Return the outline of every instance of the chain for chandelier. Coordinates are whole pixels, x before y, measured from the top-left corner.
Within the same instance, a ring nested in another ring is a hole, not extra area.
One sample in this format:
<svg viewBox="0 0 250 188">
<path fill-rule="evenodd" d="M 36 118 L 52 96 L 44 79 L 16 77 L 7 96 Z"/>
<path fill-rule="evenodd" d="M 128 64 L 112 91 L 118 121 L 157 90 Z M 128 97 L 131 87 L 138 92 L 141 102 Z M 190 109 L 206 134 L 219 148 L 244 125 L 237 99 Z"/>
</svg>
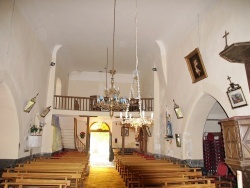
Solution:
<svg viewBox="0 0 250 188">
<path fill-rule="evenodd" d="M 140 81 L 138 67 L 139 62 L 138 59 L 138 32 L 137 13 L 138 13 L 137 8 L 137 2 L 136 0 L 136 5 L 135 24 L 135 53 L 136 67 L 134 72 L 133 73 L 133 80 L 131 86 L 131 90 L 129 94 L 129 103 L 128 103 L 125 115 L 125 118 L 123 118 L 122 113 L 120 113 L 120 117 L 122 125 L 123 124 L 130 124 L 130 126 L 135 128 L 135 132 L 137 132 L 138 127 L 142 127 L 144 125 L 151 125 L 153 121 L 153 114 L 151 114 L 151 118 L 150 119 L 146 117 L 145 118 L 145 113 L 146 112 L 142 111 L 142 106 L 140 90 Z M 128 118 L 129 106 L 132 97 L 134 97 L 134 82 L 136 82 L 137 90 L 137 94 L 139 113 L 139 118 L 132 118 L 132 117 L 131 113 Z"/>
<path fill-rule="evenodd" d="M 97 103 L 93 106 L 100 108 L 102 109 L 100 110 L 108 110 L 110 113 L 110 117 L 114 117 L 113 116 L 114 111 L 122 111 L 126 109 L 128 104 L 128 100 L 125 98 L 119 98 L 120 92 L 119 87 L 116 88 L 114 82 L 114 76 L 116 72 L 116 71 L 114 68 L 114 58 L 115 40 L 115 32 L 116 8 L 116 0 L 114 0 L 114 18 L 113 37 L 113 49 L 112 66 L 112 70 L 108 71 L 111 75 L 111 84 L 110 88 L 107 88 L 107 84 L 106 83 L 106 88 L 104 91 L 104 93 L 105 97 L 99 96 L 97 99 Z M 106 68 L 106 81 L 107 79 L 107 66 Z M 108 63 L 108 59 L 107 57 L 107 61 Z"/>
</svg>

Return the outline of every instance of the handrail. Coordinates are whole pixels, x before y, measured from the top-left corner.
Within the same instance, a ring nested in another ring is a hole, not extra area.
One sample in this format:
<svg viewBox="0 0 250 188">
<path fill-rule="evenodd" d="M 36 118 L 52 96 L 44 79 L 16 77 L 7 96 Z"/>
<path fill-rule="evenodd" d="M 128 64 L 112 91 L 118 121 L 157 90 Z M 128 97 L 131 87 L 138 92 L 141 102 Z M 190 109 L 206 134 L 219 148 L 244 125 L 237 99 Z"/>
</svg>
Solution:
<svg viewBox="0 0 250 188">
<path fill-rule="evenodd" d="M 96 107 L 95 108 L 95 104 L 97 103 L 97 96 L 83 97 L 72 96 L 68 96 L 54 95 L 54 109 L 67 110 L 89 111 L 101 111 L 101 109 Z M 154 98 L 141 98 L 142 103 L 142 107 L 141 109 L 145 111 L 153 111 L 153 108 Z M 138 103 L 138 99 L 132 99 L 130 102 L 130 107 L 129 111 L 139 111 Z"/>
<path fill-rule="evenodd" d="M 77 121 L 75 117 L 74 120 L 74 132 L 75 144 L 75 148 L 80 152 L 85 152 L 86 150 L 86 146 L 81 140 L 78 136 L 77 133 Z"/>
</svg>

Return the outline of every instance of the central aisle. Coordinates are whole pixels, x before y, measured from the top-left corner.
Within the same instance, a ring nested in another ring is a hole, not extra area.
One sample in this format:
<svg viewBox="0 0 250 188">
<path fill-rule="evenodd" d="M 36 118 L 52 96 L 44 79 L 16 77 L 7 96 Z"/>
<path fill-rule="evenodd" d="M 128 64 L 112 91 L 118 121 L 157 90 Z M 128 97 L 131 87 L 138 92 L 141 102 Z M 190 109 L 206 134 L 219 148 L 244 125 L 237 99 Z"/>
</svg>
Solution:
<svg viewBox="0 0 250 188">
<path fill-rule="evenodd" d="M 102 155 L 98 153 L 92 153 L 90 156 L 90 170 L 89 174 L 84 181 L 84 188 L 126 188 L 125 184 L 119 174 L 117 170 L 115 169 L 114 162 L 111 162 L 107 159 L 109 159 L 109 155 L 105 154 L 106 155 Z"/>
<path fill-rule="evenodd" d="M 90 172 L 89 176 L 85 178 L 84 185 L 85 185 L 84 188 L 126 188 L 125 184 L 119 174 L 115 167 L 97 167 L 91 166 L 90 168 Z"/>
</svg>

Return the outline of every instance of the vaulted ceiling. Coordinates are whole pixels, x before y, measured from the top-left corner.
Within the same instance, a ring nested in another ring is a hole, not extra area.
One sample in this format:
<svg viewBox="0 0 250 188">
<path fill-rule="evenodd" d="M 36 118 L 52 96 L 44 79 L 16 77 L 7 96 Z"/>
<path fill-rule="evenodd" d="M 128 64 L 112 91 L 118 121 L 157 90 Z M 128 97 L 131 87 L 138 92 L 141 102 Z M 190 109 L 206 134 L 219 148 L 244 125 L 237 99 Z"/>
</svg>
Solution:
<svg viewBox="0 0 250 188">
<path fill-rule="evenodd" d="M 89 71 L 94 72 L 103 71 L 106 66 L 108 60 L 108 70 L 112 67 L 113 46 L 114 12 L 114 0 L 15 0 L 16 7 L 25 18 L 50 53 L 56 45 L 63 45 L 58 54 L 58 61 L 68 74 L 72 71 Z M 175 42 L 181 40 L 197 25 L 198 15 L 215 4 L 217 0 L 137 0 L 138 19 L 138 50 L 139 66 L 152 69 L 154 61 L 154 57 L 153 48 L 155 48 L 156 40 L 162 41 L 166 46 Z M 136 0 L 116 0 L 114 48 L 114 66 L 118 73 L 132 73 L 135 67 L 135 22 Z"/>
</svg>

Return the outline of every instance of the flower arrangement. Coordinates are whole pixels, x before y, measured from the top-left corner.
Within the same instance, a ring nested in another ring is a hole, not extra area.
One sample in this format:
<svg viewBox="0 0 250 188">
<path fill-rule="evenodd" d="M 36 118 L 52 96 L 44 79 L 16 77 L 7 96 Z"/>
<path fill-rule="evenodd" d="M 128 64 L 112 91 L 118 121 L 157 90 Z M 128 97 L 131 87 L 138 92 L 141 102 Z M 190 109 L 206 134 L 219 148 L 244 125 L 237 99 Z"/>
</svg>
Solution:
<svg viewBox="0 0 250 188">
<path fill-rule="evenodd" d="M 83 138 L 85 137 L 85 132 L 80 132 L 80 137 Z"/>
<path fill-rule="evenodd" d="M 35 135 L 41 135 L 42 128 L 40 127 L 35 126 L 37 125 L 32 125 L 30 128 L 30 134 L 34 136 Z"/>
</svg>

